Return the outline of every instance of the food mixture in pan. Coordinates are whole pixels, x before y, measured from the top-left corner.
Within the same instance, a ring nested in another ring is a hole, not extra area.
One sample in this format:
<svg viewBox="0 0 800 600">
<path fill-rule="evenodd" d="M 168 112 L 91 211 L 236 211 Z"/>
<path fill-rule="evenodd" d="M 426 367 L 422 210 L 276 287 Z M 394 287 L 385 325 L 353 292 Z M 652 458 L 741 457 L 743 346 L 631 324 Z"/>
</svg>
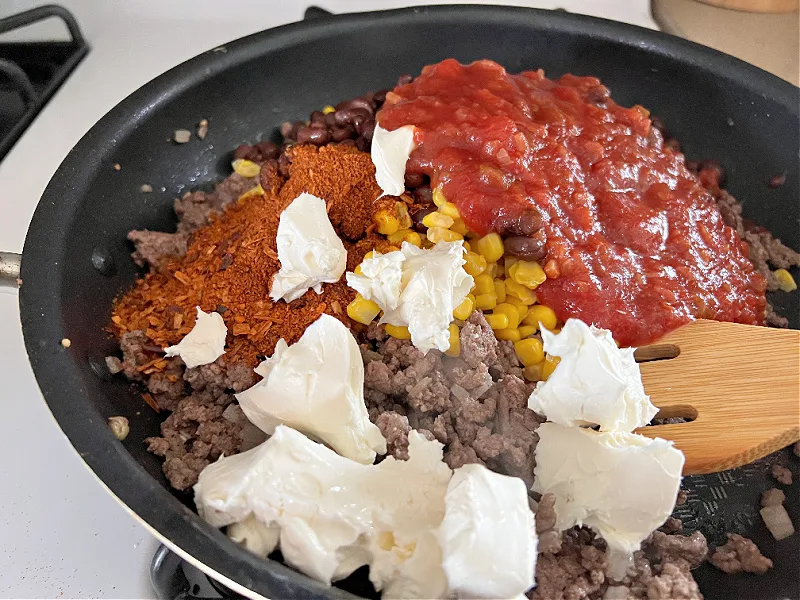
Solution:
<svg viewBox="0 0 800 600">
<path fill-rule="evenodd" d="M 146 404 L 165 415 L 160 436 L 146 440 L 175 490 L 192 491 L 200 516 L 264 558 L 279 549 L 284 561 L 319 581 L 335 582 L 368 564 L 370 582 L 387 598 L 701 598 L 690 570 L 707 560 L 725 572 L 765 573 L 773 564 L 751 541 L 731 532 L 727 543 L 710 550 L 701 532 L 688 532 L 671 513 L 679 503 L 683 454 L 669 442 L 632 433 L 653 421 L 657 414 L 642 385 L 633 350 L 696 318 L 708 318 L 760 325 L 787 326 L 766 301 L 766 290 L 792 291 L 800 255 L 742 217 L 740 204 L 722 188 L 719 165 L 685 161 L 678 144 L 643 107 L 619 107 L 598 79 L 568 75 L 551 81 L 540 71 L 511 75 L 490 60 L 464 65 L 448 60 L 401 79 L 393 90 L 373 93 L 313 112 L 308 121 L 283 124 L 281 145 L 267 141 L 235 149 L 232 174 L 211 192 L 192 192 L 175 201 L 177 232 L 132 231 L 133 259 L 148 272 L 115 304 L 110 329 L 119 339 L 122 357 L 107 357 L 109 369 L 141 384 Z M 775 463 L 776 486 L 762 497 L 763 521 L 778 540 L 795 532 L 783 504 L 792 472 Z"/>
</svg>

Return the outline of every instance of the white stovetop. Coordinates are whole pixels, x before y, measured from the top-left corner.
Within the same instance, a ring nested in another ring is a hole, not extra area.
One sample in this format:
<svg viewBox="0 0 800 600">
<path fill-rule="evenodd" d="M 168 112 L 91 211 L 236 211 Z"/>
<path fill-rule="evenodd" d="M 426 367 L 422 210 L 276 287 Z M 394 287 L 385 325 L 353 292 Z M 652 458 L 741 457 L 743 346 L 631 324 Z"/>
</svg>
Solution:
<svg viewBox="0 0 800 600">
<path fill-rule="evenodd" d="M 4 382 L 3 417 L 0 421 L 0 490 L 0 597 L 36 598 L 150 598 L 154 595 L 148 579 L 149 562 L 158 542 L 103 490 L 77 456 L 57 426 L 42 399 L 27 362 L 20 329 L 16 293 L 2 289 L 0 299 L 0 380 Z M 76 16 L 93 49 L 0 165 L 0 250 L 21 252 L 28 223 L 45 185 L 71 147 L 107 111 L 135 89 L 167 69 L 207 49 L 260 30 L 301 19 L 306 2 L 287 0 L 149 0 L 110 2 L 102 0 L 61 0 Z M 509 0 L 497 3 L 568 9 L 654 28 L 647 0 L 548 0 L 529 2 Z M 436 2 L 346 0 L 308 1 L 338 13 Z M 46 3 L 29 0 L 2 0 L 0 17 Z"/>
</svg>

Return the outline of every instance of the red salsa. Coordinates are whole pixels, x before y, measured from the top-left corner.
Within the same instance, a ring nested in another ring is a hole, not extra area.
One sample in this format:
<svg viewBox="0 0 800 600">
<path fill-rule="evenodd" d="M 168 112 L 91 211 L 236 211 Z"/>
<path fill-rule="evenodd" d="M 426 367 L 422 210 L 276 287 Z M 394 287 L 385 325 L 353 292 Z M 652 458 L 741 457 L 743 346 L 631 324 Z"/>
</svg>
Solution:
<svg viewBox="0 0 800 600">
<path fill-rule="evenodd" d="M 765 309 L 765 282 L 747 258 L 747 248 L 732 228 L 725 225 L 711 195 L 685 166 L 682 155 L 666 148 L 643 107 L 624 108 L 613 102 L 597 78 L 565 75 L 557 80 L 547 79 L 541 70 L 509 75 L 499 64 L 484 60 L 466 66 L 451 59 L 424 68 L 420 76 L 390 93 L 377 119 L 387 131 L 414 124 L 417 148 L 408 160 L 407 173 L 425 173 L 459 209 L 469 229 L 482 235 L 499 228 L 499 224 L 534 210 L 547 238 L 542 262 L 550 278 L 535 290 L 541 302 L 554 309 L 561 320 L 574 317 L 611 331 L 621 346 L 644 345 L 696 317 L 761 325 Z"/>
</svg>

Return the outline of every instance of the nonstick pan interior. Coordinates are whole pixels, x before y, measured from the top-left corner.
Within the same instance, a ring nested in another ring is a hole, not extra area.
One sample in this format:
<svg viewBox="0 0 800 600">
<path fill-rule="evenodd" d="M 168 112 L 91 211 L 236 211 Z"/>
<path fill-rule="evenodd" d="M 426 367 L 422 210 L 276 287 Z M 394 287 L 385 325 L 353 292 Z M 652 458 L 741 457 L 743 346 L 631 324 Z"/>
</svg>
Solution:
<svg viewBox="0 0 800 600">
<path fill-rule="evenodd" d="M 727 170 L 729 191 L 744 202 L 746 216 L 771 230 L 793 248 L 800 247 L 798 172 L 798 89 L 740 61 L 678 39 L 626 25 L 557 12 L 498 7 L 450 6 L 331 17 L 262 32 L 202 55 L 155 79 L 120 104 L 89 132 L 65 160 L 48 187 L 35 214 L 24 248 L 20 305 L 27 350 L 44 397 L 72 444 L 108 489 L 165 538 L 218 573 L 268 597 L 345 597 L 346 593 L 317 584 L 276 562 L 263 563 L 205 524 L 189 509 L 191 497 L 172 495 L 161 473 L 160 460 L 146 452 L 143 439 L 158 432 L 160 417 L 144 405 L 135 387 L 106 373 L 102 358 L 118 349 L 104 331 L 113 298 L 133 283 L 137 274 L 124 236 L 132 228 L 173 229 L 172 198 L 228 175 L 233 147 L 271 136 L 282 121 L 300 119 L 319 107 L 393 84 L 400 73 L 418 73 L 422 66 L 451 56 L 465 62 L 490 57 L 513 71 L 542 68 L 551 77 L 569 72 L 600 77 L 621 105 L 642 104 L 664 120 L 691 159 L 716 158 Z M 734 528 L 755 539 L 777 566 L 767 576 L 726 576 L 704 567 L 697 575 L 706 598 L 771 598 L 798 597 L 799 536 L 774 543 L 755 512 L 761 487 L 771 487 L 765 466 L 692 480 L 697 500 L 689 504 L 699 524 L 718 536 Z M 208 138 L 179 146 L 168 141 L 175 129 L 191 129 L 204 117 L 210 122 Z M 120 444 L 106 427 L 106 417 L 124 414 L 131 422 L 130 436 Z M 798 328 L 798 293 L 773 298 L 778 310 Z M 796 523 L 800 522 L 797 494 L 788 494 L 787 506 Z M 784 186 L 771 190 L 766 182 L 781 172 L 788 174 Z M 144 182 L 154 186 L 153 194 L 139 193 Z M 785 459 L 799 478 L 796 457 Z M 738 499 L 728 508 L 721 494 Z M 72 342 L 68 350 L 59 342 L 66 337 Z"/>
</svg>

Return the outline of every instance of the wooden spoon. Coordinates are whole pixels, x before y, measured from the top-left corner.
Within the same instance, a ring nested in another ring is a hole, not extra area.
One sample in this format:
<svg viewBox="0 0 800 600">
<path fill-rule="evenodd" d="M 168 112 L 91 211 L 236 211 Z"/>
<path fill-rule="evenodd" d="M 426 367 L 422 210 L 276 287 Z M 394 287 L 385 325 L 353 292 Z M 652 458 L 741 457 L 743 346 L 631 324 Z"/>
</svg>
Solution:
<svg viewBox="0 0 800 600">
<path fill-rule="evenodd" d="M 704 320 L 698 320 L 672 332 L 654 344 L 637 349 L 635 356 L 640 365 L 644 386 L 654 405 L 660 409 L 657 418 L 682 417 L 693 420 L 687 423 L 656 425 L 638 429 L 636 433 L 671 440 L 686 455 L 684 474 L 700 474 L 720 471 L 744 465 L 800 440 L 800 331 L 778 329 Z"/>
</svg>

